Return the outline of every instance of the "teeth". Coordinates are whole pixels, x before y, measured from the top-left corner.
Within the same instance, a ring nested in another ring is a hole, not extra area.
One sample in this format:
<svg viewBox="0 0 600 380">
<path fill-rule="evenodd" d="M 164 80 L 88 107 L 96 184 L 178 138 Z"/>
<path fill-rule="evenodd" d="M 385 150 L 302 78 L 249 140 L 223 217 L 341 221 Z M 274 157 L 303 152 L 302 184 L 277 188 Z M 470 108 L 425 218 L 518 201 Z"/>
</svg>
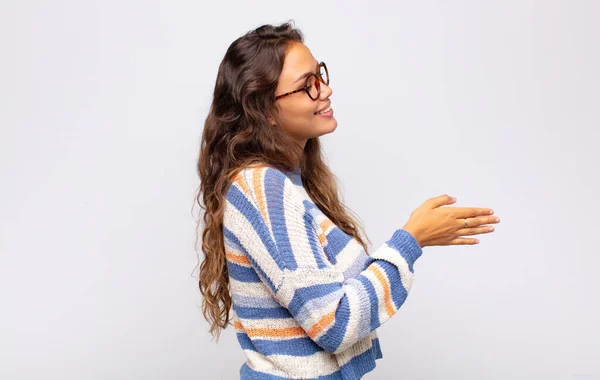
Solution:
<svg viewBox="0 0 600 380">
<path fill-rule="evenodd" d="M 328 106 L 327 108 L 319 112 L 316 113 L 318 114 L 322 114 L 327 112 L 331 110 L 331 106 Z"/>
</svg>

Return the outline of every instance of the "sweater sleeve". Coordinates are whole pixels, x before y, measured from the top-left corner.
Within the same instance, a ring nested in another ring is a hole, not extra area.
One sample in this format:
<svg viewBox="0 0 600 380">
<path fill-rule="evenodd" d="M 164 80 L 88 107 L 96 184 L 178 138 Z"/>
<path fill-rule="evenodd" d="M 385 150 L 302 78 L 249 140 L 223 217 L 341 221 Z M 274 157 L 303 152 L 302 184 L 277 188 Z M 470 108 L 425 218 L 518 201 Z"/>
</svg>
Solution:
<svg viewBox="0 0 600 380">
<path fill-rule="evenodd" d="M 396 230 L 391 237 L 368 257 L 360 274 L 347 278 L 329 262 L 323 246 L 323 234 L 310 211 L 310 201 L 305 198 L 285 174 L 276 169 L 268 167 L 243 172 L 228 190 L 223 232 L 226 238 L 235 242 L 246 254 L 253 268 L 279 304 L 286 308 L 311 339 L 326 351 L 336 353 L 343 351 L 372 332 L 396 313 L 405 301 L 413 281 L 413 264 L 422 255 L 422 249 L 412 235 L 401 229 Z M 344 249 L 365 250 L 354 238 Z"/>
</svg>

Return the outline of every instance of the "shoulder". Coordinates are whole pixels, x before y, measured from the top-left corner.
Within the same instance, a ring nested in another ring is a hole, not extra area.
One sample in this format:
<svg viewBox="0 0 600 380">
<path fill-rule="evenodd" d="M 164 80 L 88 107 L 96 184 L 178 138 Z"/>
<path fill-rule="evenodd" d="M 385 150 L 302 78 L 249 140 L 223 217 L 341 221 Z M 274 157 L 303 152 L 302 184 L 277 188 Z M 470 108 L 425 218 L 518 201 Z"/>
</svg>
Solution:
<svg viewBox="0 0 600 380">
<path fill-rule="evenodd" d="M 241 197 L 253 204 L 257 207 L 263 209 L 267 207 L 280 209 L 288 205 L 298 204 L 302 205 L 304 198 L 299 190 L 290 177 L 285 171 L 266 165 L 241 168 L 233 177 L 226 195 L 228 201 L 233 202 Z"/>
<path fill-rule="evenodd" d="M 239 169 L 232 179 L 231 186 L 235 186 L 243 190 L 250 190 L 258 188 L 270 188 L 279 186 L 280 187 L 286 186 L 292 183 L 292 181 L 284 171 L 270 166 L 263 165 L 259 166 L 246 167 Z"/>
</svg>

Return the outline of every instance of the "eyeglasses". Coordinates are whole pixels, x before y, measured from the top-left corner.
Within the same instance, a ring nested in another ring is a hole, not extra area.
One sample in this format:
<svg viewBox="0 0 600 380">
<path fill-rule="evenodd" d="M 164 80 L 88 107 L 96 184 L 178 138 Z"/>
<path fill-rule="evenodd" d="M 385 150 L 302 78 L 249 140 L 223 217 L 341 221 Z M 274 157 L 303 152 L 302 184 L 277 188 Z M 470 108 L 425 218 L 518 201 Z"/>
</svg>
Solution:
<svg viewBox="0 0 600 380">
<path fill-rule="evenodd" d="M 325 85 L 329 85 L 329 80 L 328 71 L 325 62 L 320 62 L 317 68 L 317 73 L 312 73 L 307 76 L 306 83 L 304 87 L 297 90 L 276 96 L 275 100 L 300 92 L 305 91 L 312 100 L 317 100 L 320 95 L 321 87 L 320 83 L 324 83 Z"/>
</svg>

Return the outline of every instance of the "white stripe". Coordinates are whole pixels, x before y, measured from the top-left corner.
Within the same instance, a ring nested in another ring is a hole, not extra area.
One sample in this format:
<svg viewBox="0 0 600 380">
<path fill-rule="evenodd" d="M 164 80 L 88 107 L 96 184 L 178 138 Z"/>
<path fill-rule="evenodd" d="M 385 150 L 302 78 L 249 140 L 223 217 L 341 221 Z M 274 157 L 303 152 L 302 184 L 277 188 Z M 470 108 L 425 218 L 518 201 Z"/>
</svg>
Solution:
<svg viewBox="0 0 600 380">
<path fill-rule="evenodd" d="M 271 296 L 266 285 L 262 283 L 251 283 L 238 281 L 230 277 L 229 280 L 232 293 L 239 294 L 244 296 L 255 297 L 271 297 Z"/>
<path fill-rule="evenodd" d="M 346 269 L 344 271 L 344 278 L 347 279 L 356 277 L 364 270 L 366 262 L 369 257 L 366 253 L 359 253 L 355 258 L 354 262 Z"/>
<path fill-rule="evenodd" d="M 326 315 L 334 311 L 340 300 L 343 295 L 343 289 L 340 288 L 339 290 L 328 294 L 322 297 L 312 299 L 304 304 L 299 311 L 296 317 L 297 320 L 308 328 L 310 328 Z M 323 329 L 324 333 L 327 330 Z"/>
<path fill-rule="evenodd" d="M 409 292 L 412 286 L 414 274 L 410 271 L 409 266 L 407 262 L 401 254 L 395 249 L 385 243 L 371 256 L 374 258 L 382 259 L 387 261 L 398 267 L 402 283 L 407 293 Z"/>
<path fill-rule="evenodd" d="M 297 289 L 320 284 L 342 283 L 344 280 L 342 273 L 332 268 L 325 269 L 305 268 L 299 269 L 294 271 L 284 270 L 284 280 L 278 292 L 278 297 L 282 303 L 288 307 L 295 294 Z"/>
<path fill-rule="evenodd" d="M 340 367 L 347 363 L 353 358 L 365 352 L 373 347 L 372 341 L 372 337 L 369 335 L 357 342 L 349 348 L 341 352 L 336 355 L 337 362 Z"/>
<path fill-rule="evenodd" d="M 274 286 L 277 286 L 281 280 L 282 272 L 269 251 L 267 250 L 259 236 L 254 229 L 252 225 L 247 219 L 231 202 L 227 201 L 226 203 L 223 222 L 225 228 L 229 229 L 238 239 L 242 245 L 248 252 L 258 265 L 267 275 Z"/>
<path fill-rule="evenodd" d="M 253 182 L 252 179 L 254 171 L 258 169 L 252 168 L 246 168 L 241 171 L 241 173 L 246 185 L 249 189 L 250 193 L 250 196 L 253 198 L 249 201 L 253 204 L 257 204 L 257 196 L 254 190 Z"/>
<path fill-rule="evenodd" d="M 347 283 L 352 286 L 345 286 L 346 294 L 350 310 L 350 313 L 344 336 L 340 346 L 345 345 L 349 341 L 358 341 L 359 325 L 361 318 L 361 314 L 365 312 L 361 307 L 360 297 L 355 288 L 355 286 L 362 286 L 358 280 L 352 279 Z"/>
<path fill-rule="evenodd" d="M 254 370 L 282 377 L 295 378 L 314 378 L 330 374 L 339 370 L 339 367 L 335 358 L 331 353 L 325 351 L 321 351 L 308 356 L 270 355 L 267 357 L 259 353 L 249 350 L 245 350 L 248 360 L 248 365 Z"/>
<path fill-rule="evenodd" d="M 245 329 L 271 329 L 294 328 L 302 328 L 295 319 L 291 318 L 272 318 L 252 319 L 248 319 L 240 318 L 240 321 Z M 286 339 L 288 338 L 282 337 L 273 337 L 272 339 L 277 340 Z M 297 335 L 304 335 L 304 333 L 300 333 L 302 334 Z"/>
<path fill-rule="evenodd" d="M 364 275 L 371 283 L 373 285 L 378 301 L 378 314 L 380 318 L 381 323 L 389 318 L 386 309 L 384 293 L 384 289 L 382 284 L 372 271 L 365 271 Z M 375 262 L 370 265 L 377 265 Z M 378 265 L 378 269 L 381 271 L 382 270 Z"/>
<path fill-rule="evenodd" d="M 266 196 L 264 186 L 264 178 L 266 170 L 261 167 L 255 168 L 247 168 L 242 170 L 241 173 L 246 183 L 246 186 L 250 189 L 250 193 L 252 198 L 250 201 L 256 208 L 259 212 L 263 218 L 266 218 L 265 222 L 272 240 L 275 241 L 273 236 L 272 231 L 271 223 L 269 217 L 269 213 L 267 207 Z M 259 197 L 255 190 L 253 182 L 254 171 L 260 172 L 259 178 L 259 182 L 262 188 L 263 192 L 263 196 Z M 266 212 L 264 216 L 260 212 L 258 205 L 259 199 L 264 203 Z M 243 194 L 244 192 L 240 189 Z"/>
<path fill-rule="evenodd" d="M 343 272 L 352 266 L 357 258 L 360 258 L 360 255 L 366 255 L 362 246 L 358 241 L 352 238 L 346 245 L 338 254 L 336 258 L 337 259 L 336 268 Z"/>
<path fill-rule="evenodd" d="M 296 187 L 287 176 L 284 182 L 283 197 L 283 202 L 285 223 L 290 243 L 295 260 L 299 268 L 317 268 L 317 263 L 308 238 L 306 231 L 304 219 L 305 208 L 301 198 L 297 192 Z"/>
<path fill-rule="evenodd" d="M 246 256 L 246 255 L 242 250 L 238 248 L 237 244 L 236 244 L 228 239 L 227 237 L 224 237 L 224 242 L 226 249 L 232 253 L 237 255 Z"/>
</svg>

